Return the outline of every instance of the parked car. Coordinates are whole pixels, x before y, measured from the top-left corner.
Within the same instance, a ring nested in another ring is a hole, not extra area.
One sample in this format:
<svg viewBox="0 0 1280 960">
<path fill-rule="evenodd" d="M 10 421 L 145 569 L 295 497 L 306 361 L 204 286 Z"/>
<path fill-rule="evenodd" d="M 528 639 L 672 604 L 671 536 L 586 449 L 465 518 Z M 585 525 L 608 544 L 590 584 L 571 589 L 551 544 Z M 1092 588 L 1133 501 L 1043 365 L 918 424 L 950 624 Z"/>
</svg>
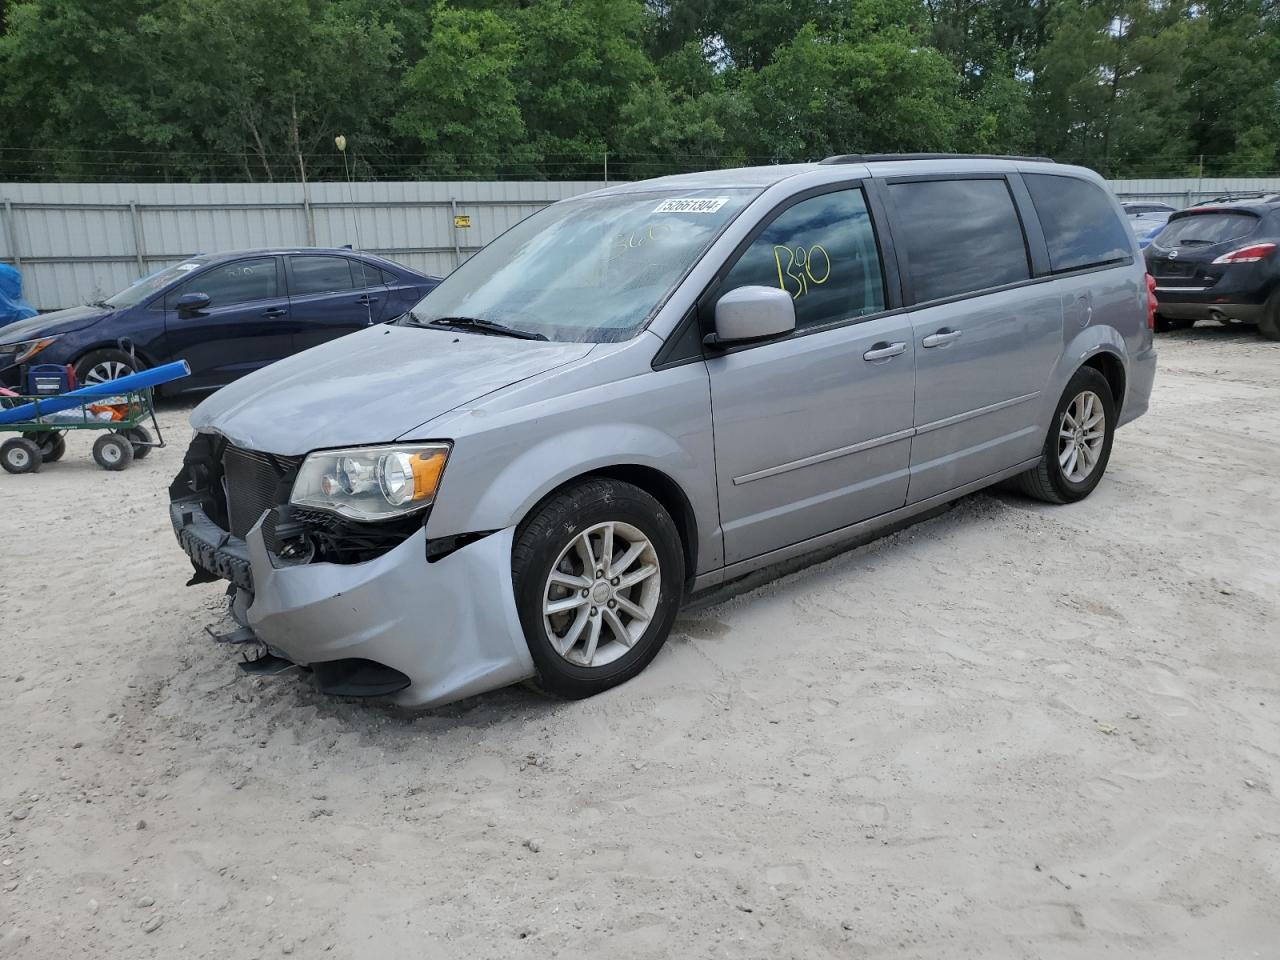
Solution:
<svg viewBox="0 0 1280 960">
<path fill-rule="evenodd" d="M 1162 215 L 1166 216 L 1176 211 L 1177 207 L 1160 202 L 1148 201 L 1126 201 L 1121 204 L 1126 216 L 1132 218 L 1138 218 Z"/>
<path fill-rule="evenodd" d="M 1155 277 L 1158 301 L 1157 329 L 1166 330 L 1190 326 L 1201 319 L 1255 323 L 1262 336 L 1280 340 L 1280 257 L 1276 253 L 1280 238 L 1280 193 L 1225 200 L 1176 212 L 1145 251 L 1149 272 Z"/>
<path fill-rule="evenodd" d="M 1138 242 L 1140 249 L 1145 249 L 1168 221 L 1168 214 L 1150 214 L 1144 216 L 1128 218 L 1128 224 Z"/>
<path fill-rule="evenodd" d="M 300 248 L 283 250 L 248 250 L 195 256 L 152 274 L 107 299 L 30 318 L 0 329 L 0 385 L 21 389 L 23 368 L 30 363 L 71 364 L 82 384 L 110 380 L 142 367 L 185 358 L 192 368 L 191 376 L 173 385 L 180 391 L 209 391 L 292 354 L 362 328 L 398 317 L 416 303 L 440 281 L 383 258 L 347 249 Z M 132 343 L 136 359 L 119 347 L 122 337 Z"/>
<path fill-rule="evenodd" d="M 432 706 L 536 676 L 543 689 L 572 698 L 595 693 L 636 675 L 662 647 L 685 595 L 900 521 L 1010 477 L 1032 496 L 1061 505 L 1085 498 L 1103 478 L 1116 429 L 1146 411 L 1155 368 L 1149 279 L 1120 207 L 1098 175 L 1082 168 L 1011 158 L 903 158 L 845 155 L 821 163 L 708 172 L 612 187 L 544 208 L 475 254 L 400 321 L 298 354 L 205 400 L 191 416 L 197 434 L 171 487 L 171 523 L 200 580 L 230 580 L 232 613 L 275 659 L 309 666 L 321 690 L 346 694 L 395 694 L 401 705 Z"/>
</svg>

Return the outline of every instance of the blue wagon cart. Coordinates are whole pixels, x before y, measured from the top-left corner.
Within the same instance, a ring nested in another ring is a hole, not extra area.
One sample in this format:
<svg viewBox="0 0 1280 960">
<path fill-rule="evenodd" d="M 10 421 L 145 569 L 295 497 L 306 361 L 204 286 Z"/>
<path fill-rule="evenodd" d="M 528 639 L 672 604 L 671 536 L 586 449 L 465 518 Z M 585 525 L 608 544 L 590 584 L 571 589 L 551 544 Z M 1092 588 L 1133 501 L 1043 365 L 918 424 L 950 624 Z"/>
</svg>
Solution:
<svg viewBox="0 0 1280 960">
<path fill-rule="evenodd" d="M 93 458 L 105 470 L 116 471 L 125 469 L 136 459 L 143 459 L 153 448 L 166 446 L 155 413 L 152 387 L 187 375 L 190 369 L 183 360 L 110 381 L 51 396 L 0 397 L 0 432 L 12 432 L 18 435 L 0 444 L 0 467 L 10 473 L 19 474 L 37 472 L 43 464 L 60 460 L 65 451 L 65 433 L 75 430 L 94 430 L 102 433 L 93 446 Z M 152 430 L 143 425 L 149 419 Z"/>
</svg>

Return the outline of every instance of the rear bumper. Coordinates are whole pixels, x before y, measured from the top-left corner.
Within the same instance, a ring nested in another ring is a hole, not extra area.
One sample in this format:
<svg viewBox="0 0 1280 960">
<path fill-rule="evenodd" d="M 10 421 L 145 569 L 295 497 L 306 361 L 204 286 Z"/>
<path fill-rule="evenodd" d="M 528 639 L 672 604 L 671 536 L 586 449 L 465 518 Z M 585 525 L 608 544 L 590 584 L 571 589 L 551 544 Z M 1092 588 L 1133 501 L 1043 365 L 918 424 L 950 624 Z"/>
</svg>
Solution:
<svg viewBox="0 0 1280 960">
<path fill-rule="evenodd" d="M 398 705 L 428 708 L 508 685 L 535 675 L 516 611 L 510 569 L 513 529 L 503 530 L 469 544 L 431 563 L 426 560 L 426 533 L 421 529 L 398 547 L 373 560 L 357 564 L 315 563 L 277 566 L 263 540 L 261 520 L 241 541 L 224 532 L 199 509 L 174 503 L 170 512 L 179 541 L 195 565 L 239 586 L 245 622 L 274 654 L 305 666 L 351 659 L 369 660 L 397 670 L 409 678 L 409 686 L 394 696 Z"/>
<path fill-rule="evenodd" d="M 1126 374 L 1126 391 L 1117 426 L 1122 426 L 1147 412 L 1156 372 L 1157 358 L 1154 342 L 1149 348 L 1132 356 Z"/>
<path fill-rule="evenodd" d="M 1206 298 L 1193 300 L 1185 298 L 1189 295 L 1175 290 L 1164 289 L 1156 287 L 1156 296 L 1159 303 L 1157 312 L 1164 318 L 1182 320 L 1198 320 L 1215 319 L 1219 317 L 1246 322 L 1256 323 L 1263 313 L 1264 305 L 1257 303 L 1225 303 Z"/>
</svg>

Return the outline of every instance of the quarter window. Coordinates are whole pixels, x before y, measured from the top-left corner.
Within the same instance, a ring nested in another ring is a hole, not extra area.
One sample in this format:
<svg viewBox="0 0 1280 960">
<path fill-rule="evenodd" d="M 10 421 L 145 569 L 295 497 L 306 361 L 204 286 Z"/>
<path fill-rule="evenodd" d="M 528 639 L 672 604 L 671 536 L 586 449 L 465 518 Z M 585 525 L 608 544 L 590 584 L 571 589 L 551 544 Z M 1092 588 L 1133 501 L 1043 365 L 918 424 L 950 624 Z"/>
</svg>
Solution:
<svg viewBox="0 0 1280 960">
<path fill-rule="evenodd" d="M 893 183 L 889 188 L 895 210 L 894 241 L 905 251 L 913 299 L 917 303 L 970 293 L 1030 279 L 1030 267 L 1023 232 L 1009 188 L 1003 179 L 961 179 Z"/>
<path fill-rule="evenodd" d="M 170 307 L 175 299 L 185 293 L 203 293 L 209 296 L 212 307 L 223 307 L 277 297 L 277 260 L 273 257 L 235 261 L 215 266 L 196 276 L 169 293 L 167 300 Z"/>
<path fill-rule="evenodd" d="M 1131 238 L 1103 190 L 1095 184 L 1074 177 L 1040 174 L 1023 175 L 1045 235 L 1051 268 L 1055 273 L 1124 261 L 1131 256 Z"/>
<path fill-rule="evenodd" d="M 296 256 L 291 258 L 290 294 L 297 296 L 330 293 L 346 292 L 353 289 L 353 280 L 350 262 L 345 257 L 329 256 Z"/>
<path fill-rule="evenodd" d="M 778 287 L 790 293 L 795 304 L 797 328 L 812 327 L 879 312 L 886 308 L 880 254 L 862 190 L 854 189 L 828 193 L 800 201 L 780 213 L 752 243 L 729 272 L 722 287 L 724 292 L 748 285 Z"/>
</svg>

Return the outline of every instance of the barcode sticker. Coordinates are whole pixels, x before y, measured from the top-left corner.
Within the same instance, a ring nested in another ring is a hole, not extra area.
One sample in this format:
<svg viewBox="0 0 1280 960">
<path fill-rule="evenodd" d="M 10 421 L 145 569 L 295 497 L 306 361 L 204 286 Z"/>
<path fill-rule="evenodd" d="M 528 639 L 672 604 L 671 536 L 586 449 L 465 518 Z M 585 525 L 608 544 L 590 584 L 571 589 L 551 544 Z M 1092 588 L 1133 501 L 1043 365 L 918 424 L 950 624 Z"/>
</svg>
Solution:
<svg viewBox="0 0 1280 960">
<path fill-rule="evenodd" d="M 719 198 L 675 198 L 665 200 L 655 208 L 654 213 L 716 213 L 729 199 L 725 197 Z"/>
</svg>

